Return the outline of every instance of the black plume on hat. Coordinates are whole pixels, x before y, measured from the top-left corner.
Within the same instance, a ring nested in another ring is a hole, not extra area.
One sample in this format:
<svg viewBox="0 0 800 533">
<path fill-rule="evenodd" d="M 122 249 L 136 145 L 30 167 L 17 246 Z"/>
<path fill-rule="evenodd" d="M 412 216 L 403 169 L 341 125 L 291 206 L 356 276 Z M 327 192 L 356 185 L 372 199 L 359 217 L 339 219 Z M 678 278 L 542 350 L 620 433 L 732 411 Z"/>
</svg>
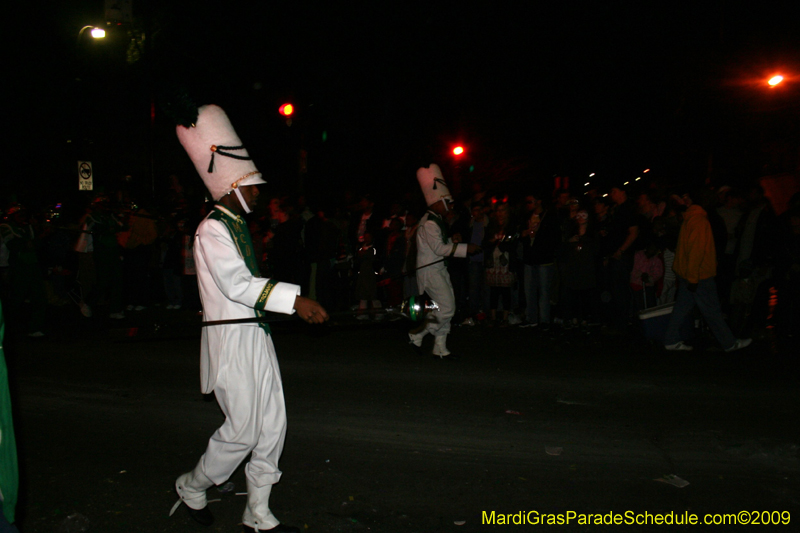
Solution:
<svg viewBox="0 0 800 533">
<path fill-rule="evenodd" d="M 175 83 L 168 82 L 161 85 L 157 99 L 162 110 L 174 123 L 189 128 L 196 124 L 198 116 L 198 106 L 185 88 Z"/>
</svg>

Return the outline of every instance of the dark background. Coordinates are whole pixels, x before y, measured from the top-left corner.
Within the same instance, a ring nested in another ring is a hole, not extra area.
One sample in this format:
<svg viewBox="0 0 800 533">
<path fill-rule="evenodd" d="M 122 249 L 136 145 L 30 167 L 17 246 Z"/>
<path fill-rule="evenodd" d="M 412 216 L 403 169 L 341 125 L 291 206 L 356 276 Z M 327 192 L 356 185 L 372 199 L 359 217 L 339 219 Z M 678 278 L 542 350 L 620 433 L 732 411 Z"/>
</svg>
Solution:
<svg viewBox="0 0 800 533">
<path fill-rule="evenodd" d="M 104 23 L 104 3 L 97 0 L 29 6 L 9 16 L 8 64 L 12 97 L 7 102 L 15 133 L 6 154 L 12 162 L 4 191 L 42 198 L 76 194 L 76 160 L 94 161 L 96 190 L 113 186 L 126 174 L 144 191 L 159 193 L 167 187 L 169 174 L 176 174 L 189 187 L 200 183 L 174 135 L 174 119 L 163 112 L 164 94 L 177 86 L 199 104 L 214 103 L 222 105 L 274 190 L 292 192 L 298 188 L 298 151 L 308 151 L 304 191 L 319 197 L 344 188 L 364 188 L 381 193 L 396 193 L 414 186 L 414 168 L 425 161 L 439 161 L 447 174 L 488 185 L 509 182 L 552 184 L 553 175 L 570 175 L 577 190 L 591 171 L 607 185 L 634 177 L 647 167 L 665 182 L 741 182 L 761 175 L 798 169 L 800 41 L 790 4 L 702 2 L 687 8 L 674 4 L 543 2 L 412 5 L 379 3 L 289 2 L 133 1 L 133 24 L 110 28 L 104 42 L 77 35 L 83 25 Z M 291 128 L 276 111 L 286 101 L 297 107 Z M 450 148 L 460 142 L 468 148 L 456 171 Z M 778 70 L 790 79 L 770 90 L 764 80 Z"/>
</svg>

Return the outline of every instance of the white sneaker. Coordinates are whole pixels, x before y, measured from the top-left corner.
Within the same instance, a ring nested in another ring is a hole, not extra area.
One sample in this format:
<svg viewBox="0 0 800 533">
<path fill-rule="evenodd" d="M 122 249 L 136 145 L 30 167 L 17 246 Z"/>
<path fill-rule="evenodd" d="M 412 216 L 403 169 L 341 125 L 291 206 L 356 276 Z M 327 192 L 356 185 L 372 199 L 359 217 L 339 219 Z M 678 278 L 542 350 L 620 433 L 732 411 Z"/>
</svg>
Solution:
<svg viewBox="0 0 800 533">
<path fill-rule="evenodd" d="M 682 341 L 676 343 L 671 345 L 664 345 L 665 349 L 669 351 L 689 351 L 693 350 L 693 347 L 686 344 Z"/>
<path fill-rule="evenodd" d="M 748 346 L 752 343 L 752 337 L 747 339 L 737 339 L 734 344 L 734 345 L 724 350 L 727 352 L 730 352 L 742 349 Z"/>
</svg>

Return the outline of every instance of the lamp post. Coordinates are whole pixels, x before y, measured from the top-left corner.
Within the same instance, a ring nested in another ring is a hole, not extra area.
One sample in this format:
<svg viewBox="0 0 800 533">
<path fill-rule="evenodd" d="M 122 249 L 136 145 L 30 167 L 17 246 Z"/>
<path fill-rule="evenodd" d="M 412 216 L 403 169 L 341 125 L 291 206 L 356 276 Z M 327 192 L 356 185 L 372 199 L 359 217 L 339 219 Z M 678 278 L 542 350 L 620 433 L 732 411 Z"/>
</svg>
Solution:
<svg viewBox="0 0 800 533">
<path fill-rule="evenodd" d="M 86 30 L 90 28 L 90 35 L 95 39 L 105 39 L 106 33 L 104 29 L 91 25 L 87 25 L 82 27 L 78 33 L 77 42 L 80 43 L 81 38 Z"/>
<path fill-rule="evenodd" d="M 88 162 L 86 151 L 83 141 L 79 141 L 72 145 L 76 151 L 75 155 L 81 168 L 80 176 L 88 181 L 79 180 L 80 186 L 80 190 L 92 190 L 93 186 L 89 179 L 91 176 L 91 163 Z M 89 29 L 89 34 L 95 42 L 106 38 L 106 34 L 105 30 L 93 25 L 86 25 L 79 29 L 76 40 L 76 54 L 75 58 L 76 66 L 78 65 L 79 52 L 84 35 Z M 77 76 L 74 81 L 81 81 L 82 73 Z M 88 175 L 84 175 L 87 164 L 89 170 Z M 82 135 L 78 135 L 78 139 L 82 139 Z M 67 142 L 72 143 L 72 139 Z"/>
</svg>

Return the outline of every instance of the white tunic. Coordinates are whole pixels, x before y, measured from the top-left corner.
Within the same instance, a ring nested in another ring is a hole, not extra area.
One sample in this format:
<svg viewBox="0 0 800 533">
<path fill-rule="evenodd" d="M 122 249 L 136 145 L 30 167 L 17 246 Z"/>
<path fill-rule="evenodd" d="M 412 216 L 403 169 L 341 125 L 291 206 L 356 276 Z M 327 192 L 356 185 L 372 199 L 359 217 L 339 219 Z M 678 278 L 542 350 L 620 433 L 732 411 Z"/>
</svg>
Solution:
<svg viewBox="0 0 800 533">
<path fill-rule="evenodd" d="M 218 220 L 207 218 L 199 226 L 195 237 L 194 253 L 198 282 L 205 321 L 248 318 L 256 316 L 255 307 L 271 280 L 254 276 L 248 268 L 227 227 Z M 201 391 L 206 394 L 212 391 L 217 381 L 221 354 L 239 352 L 242 347 L 237 343 L 230 343 L 230 330 L 251 329 L 253 334 L 265 334 L 257 323 L 203 327 L 201 351 Z M 300 294 L 300 287 L 293 284 L 279 283 L 272 288 L 264 305 L 263 310 L 292 315 L 295 298 Z M 216 209 L 235 219 L 239 217 L 217 204 Z"/>
<path fill-rule="evenodd" d="M 463 258 L 467 256 L 468 245 L 466 243 L 454 244 L 450 238 L 444 239 L 441 227 L 432 217 L 439 216 L 429 212 L 421 218 L 417 232 L 417 266 L 416 277 L 419 293 L 426 292 L 439 306 L 439 310 L 435 314 L 435 321 L 428 322 L 427 331 L 435 336 L 446 335 L 450 332 L 450 322 L 455 313 L 456 306 L 455 299 L 447 267 L 444 261 L 434 264 L 429 264 L 448 257 Z"/>
</svg>

